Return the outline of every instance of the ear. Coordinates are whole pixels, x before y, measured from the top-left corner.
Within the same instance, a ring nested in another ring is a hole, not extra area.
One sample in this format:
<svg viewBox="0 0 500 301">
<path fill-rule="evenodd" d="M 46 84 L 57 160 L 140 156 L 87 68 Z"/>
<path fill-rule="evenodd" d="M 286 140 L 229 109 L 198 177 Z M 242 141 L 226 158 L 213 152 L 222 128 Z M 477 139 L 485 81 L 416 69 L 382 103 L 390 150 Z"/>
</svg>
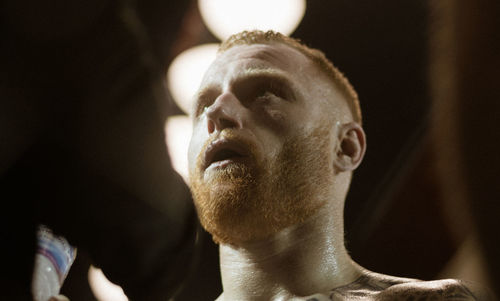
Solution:
<svg viewBox="0 0 500 301">
<path fill-rule="evenodd" d="M 340 125 L 338 132 L 338 142 L 335 149 L 336 153 L 334 159 L 334 165 L 339 172 L 346 171 L 353 171 L 359 166 L 364 156 L 366 148 L 366 141 L 365 134 L 361 126 L 355 122 L 351 122 Z"/>
</svg>

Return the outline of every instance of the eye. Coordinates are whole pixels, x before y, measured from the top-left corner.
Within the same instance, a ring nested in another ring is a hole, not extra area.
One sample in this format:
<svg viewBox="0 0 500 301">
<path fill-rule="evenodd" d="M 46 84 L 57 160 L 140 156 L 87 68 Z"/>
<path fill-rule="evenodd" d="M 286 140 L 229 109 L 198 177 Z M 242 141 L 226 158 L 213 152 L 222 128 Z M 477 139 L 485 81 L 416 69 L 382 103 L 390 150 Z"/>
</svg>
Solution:
<svg viewBox="0 0 500 301">
<path fill-rule="evenodd" d="M 200 93 L 199 93 L 195 100 L 195 106 L 193 112 L 194 116 L 197 117 L 201 115 L 212 104 L 217 96 L 217 91 L 213 91 L 208 89 L 204 91 Z"/>
<path fill-rule="evenodd" d="M 253 76 L 235 81 L 233 85 L 233 92 L 243 105 L 250 106 L 253 104 L 266 104 L 270 102 L 277 103 L 283 100 L 288 101 L 292 101 L 295 99 L 292 87 L 287 79 L 285 79 L 275 76 L 264 76 L 261 75 L 257 76 Z"/>
<path fill-rule="evenodd" d="M 255 100 L 259 101 L 260 100 L 268 101 L 277 98 L 281 99 L 288 100 L 288 96 L 284 87 L 281 83 L 273 81 L 268 81 L 260 85 L 260 86 L 257 90 L 255 97 Z"/>
<path fill-rule="evenodd" d="M 209 106 L 205 103 L 207 102 L 197 101 L 196 104 L 195 108 L 193 112 L 195 117 L 197 117 L 201 115 L 208 107 Z"/>
<path fill-rule="evenodd" d="M 264 91 L 255 97 L 255 101 L 258 102 L 267 102 L 277 98 L 279 98 L 276 94 L 270 91 Z"/>
</svg>

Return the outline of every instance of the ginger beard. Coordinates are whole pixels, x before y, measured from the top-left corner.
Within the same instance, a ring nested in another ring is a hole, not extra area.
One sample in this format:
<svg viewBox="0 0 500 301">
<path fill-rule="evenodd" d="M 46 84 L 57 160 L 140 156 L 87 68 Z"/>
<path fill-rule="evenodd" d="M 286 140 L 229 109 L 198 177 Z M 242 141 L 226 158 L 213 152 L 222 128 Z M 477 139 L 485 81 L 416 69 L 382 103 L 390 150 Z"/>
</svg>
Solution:
<svg viewBox="0 0 500 301">
<path fill-rule="evenodd" d="M 329 127 L 325 126 L 305 135 L 298 135 L 288 139 L 284 143 L 282 149 L 275 158 L 257 160 L 253 157 L 250 164 L 234 163 L 219 171 L 205 181 L 199 158 L 194 172 L 190 172 L 190 186 L 201 224 L 210 233 L 216 243 L 236 244 L 262 239 L 290 226 L 302 223 L 317 212 L 326 202 L 333 184 L 333 165 L 329 159 L 333 150 L 329 143 Z M 230 134 L 226 138 L 238 139 L 247 145 L 253 155 L 256 148 L 236 135 Z M 205 146 L 200 153 L 204 154 Z"/>
</svg>

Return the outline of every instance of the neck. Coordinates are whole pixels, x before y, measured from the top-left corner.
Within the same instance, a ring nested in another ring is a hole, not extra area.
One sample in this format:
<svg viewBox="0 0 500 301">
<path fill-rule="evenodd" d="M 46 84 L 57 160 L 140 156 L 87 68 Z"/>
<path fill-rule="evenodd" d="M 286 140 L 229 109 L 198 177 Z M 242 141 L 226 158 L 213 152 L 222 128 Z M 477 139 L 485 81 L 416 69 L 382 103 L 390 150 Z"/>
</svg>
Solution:
<svg viewBox="0 0 500 301">
<path fill-rule="evenodd" d="M 222 280 L 224 292 L 220 299 L 227 300 L 271 300 L 312 295 L 318 293 L 326 293 L 334 288 L 354 281 L 359 275 L 359 271 L 349 256 L 344 246 L 343 233 L 343 221 L 341 216 L 333 216 L 332 212 L 340 212 L 329 206 L 324 206 L 319 212 L 303 224 L 285 229 L 267 239 L 255 242 L 236 245 L 220 244 L 220 259 Z"/>
</svg>

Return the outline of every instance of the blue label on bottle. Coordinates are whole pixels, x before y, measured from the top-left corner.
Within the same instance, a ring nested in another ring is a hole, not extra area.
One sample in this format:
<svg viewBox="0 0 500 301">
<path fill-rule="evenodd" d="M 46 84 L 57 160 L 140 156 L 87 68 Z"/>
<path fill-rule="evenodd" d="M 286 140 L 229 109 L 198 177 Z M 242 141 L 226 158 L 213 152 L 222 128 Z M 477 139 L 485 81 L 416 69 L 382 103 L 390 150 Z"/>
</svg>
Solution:
<svg viewBox="0 0 500 301">
<path fill-rule="evenodd" d="M 46 257 L 53 265 L 58 275 L 61 285 L 67 275 L 72 264 L 76 256 L 76 249 L 70 245 L 64 237 L 54 235 L 50 229 L 43 225 L 40 225 L 37 233 L 38 241 L 38 253 Z"/>
</svg>

